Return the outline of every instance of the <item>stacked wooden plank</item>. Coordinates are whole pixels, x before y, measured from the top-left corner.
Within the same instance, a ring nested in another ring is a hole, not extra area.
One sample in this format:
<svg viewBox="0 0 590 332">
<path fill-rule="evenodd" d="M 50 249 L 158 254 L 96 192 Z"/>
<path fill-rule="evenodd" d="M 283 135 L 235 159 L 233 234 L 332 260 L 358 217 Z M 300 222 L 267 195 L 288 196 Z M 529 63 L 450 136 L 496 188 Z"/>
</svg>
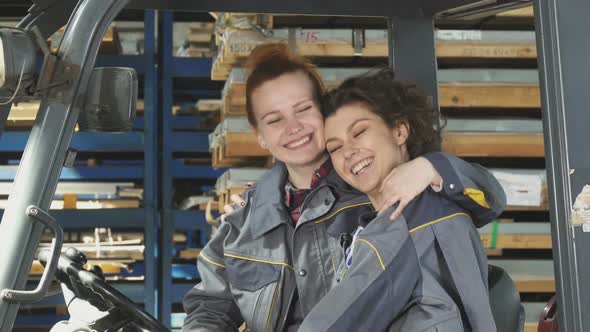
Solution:
<svg viewBox="0 0 590 332">
<path fill-rule="evenodd" d="M 385 59 L 388 55 L 388 40 L 387 29 L 366 29 L 361 31 L 364 37 L 362 47 L 355 47 L 352 29 L 312 29 L 290 28 L 274 30 L 270 32 L 258 30 L 229 29 L 225 31 L 221 40 L 218 54 L 214 61 L 212 72 L 212 79 L 223 80 L 227 78 L 232 67 L 242 64 L 256 46 L 271 42 L 283 42 L 288 44 L 293 50 L 302 55 L 311 58 L 323 59 L 328 58 L 349 58 L 361 56 L 367 58 L 378 58 Z M 534 32 L 528 31 L 491 31 L 469 30 L 439 30 L 436 34 L 436 51 L 439 62 L 490 61 L 521 61 L 534 62 L 536 58 Z"/>
<path fill-rule="evenodd" d="M 64 241 L 62 252 L 65 252 L 68 248 L 73 247 L 84 253 L 88 259 L 87 268 L 93 265 L 97 265 L 101 267 L 109 279 L 143 280 L 143 273 L 135 274 L 133 270 L 136 265 L 144 260 L 145 245 L 143 232 L 112 230 L 108 228 L 97 228 L 92 230 L 74 231 L 69 231 L 64 233 Z M 30 269 L 31 274 L 34 278 L 40 276 L 44 269 L 39 261 L 34 261 Z M 50 246 L 51 236 L 44 235 L 37 251 L 48 250 Z M 176 232 L 173 236 L 173 243 L 180 244 L 187 242 L 187 238 L 186 234 Z"/>
<path fill-rule="evenodd" d="M 132 182 L 59 182 L 50 209 L 56 210 L 67 209 L 102 209 L 125 208 L 138 208 L 143 197 L 143 188 L 138 187 Z M 8 202 L 7 198 L 13 188 L 13 182 L 0 181 L 0 209 L 6 209 Z"/>
<path fill-rule="evenodd" d="M 100 52 L 104 54 L 121 54 L 120 44 L 118 38 L 116 27 L 112 24 L 106 31 L 101 44 L 100 48 Z M 55 53 L 65 31 L 65 28 L 61 28 L 50 37 L 48 41 L 49 42 L 51 51 Z"/>
<path fill-rule="evenodd" d="M 186 55 L 190 57 L 212 57 L 213 53 L 214 26 L 214 22 L 192 22 L 186 37 Z"/>
<path fill-rule="evenodd" d="M 539 108 L 538 79 L 536 70 L 466 69 L 440 69 L 438 75 L 441 107 L 458 109 L 467 114 L 473 108 L 520 109 Z M 486 120 L 479 128 L 471 129 L 457 125 L 446 131 L 444 138 L 444 150 L 463 157 L 542 157 L 544 153 L 541 120 L 507 119 L 496 119 L 485 128 Z M 243 69 L 233 68 L 225 85 L 222 95 L 221 117 L 222 123 L 213 136 L 213 143 L 214 158 L 221 160 L 232 158 L 265 156 L 269 152 L 259 148 L 252 131 L 245 121 L 245 75 Z M 328 89 L 334 87 L 347 78 L 365 73 L 368 69 L 360 68 L 321 68 L 320 73 Z M 243 163 L 243 159 L 234 159 L 237 164 L 229 165 L 223 162 L 222 166 L 236 166 Z M 492 123 L 498 123 L 505 120 L 508 125 L 494 127 Z M 528 129 L 521 126 L 522 122 L 532 122 Z M 455 119 L 449 118 L 447 124 L 452 123 Z"/>
<path fill-rule="evenodd" d="M 258 180 L 268 169 L 263 168 L 244 167 L 246 168 L 233 168 L 226 171 L 216 182 L 215 190 L 218 196 L 219 208 L 220 212 L 223 212 L 223 204 L 232 204 L 230 197 L 234 194 L 240 195 L 245 189 L 247 184 Z"/>
<path fill-rule="evenodd" d="M 40 100 L 32 100 L 25 102 L 21 102 L 13 104 L 11 108 L 7 119 L 5 128 L 9 130 L 27 130 L 31 129 L 36 117 L 39 110 L 40 104 Z M 136 109 L 136 114 L 141 115 L 144 111 L 144 101 L 141 99 L 137 100 Z"/>
</svg>

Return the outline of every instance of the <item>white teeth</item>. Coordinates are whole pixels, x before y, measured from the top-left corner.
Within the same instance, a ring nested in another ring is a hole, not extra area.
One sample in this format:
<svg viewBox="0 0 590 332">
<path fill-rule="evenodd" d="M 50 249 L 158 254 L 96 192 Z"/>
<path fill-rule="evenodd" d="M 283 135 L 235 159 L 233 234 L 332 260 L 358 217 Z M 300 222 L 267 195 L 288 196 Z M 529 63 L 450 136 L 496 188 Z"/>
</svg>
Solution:
<svg viewBox="0 0 590 332">
<path fill-rule="evenodd" d="M 295 148 L 300 146 L 306 143 L 311 140 L 311 135 L 307 135 L 309 136 L 306 136 L 301 139 L 294 142 L 290 143 L 286 145 L 289 148 Z"/>
<path fill-rule="evenodd" d="M 360 162 L 355 165 L 351 170 L 352 173 L 356 175 L 357 174 L 362 170 L 368 166 L 373 162 L 373 159 L 371 158 L 367 158 Z"/>
</svg>

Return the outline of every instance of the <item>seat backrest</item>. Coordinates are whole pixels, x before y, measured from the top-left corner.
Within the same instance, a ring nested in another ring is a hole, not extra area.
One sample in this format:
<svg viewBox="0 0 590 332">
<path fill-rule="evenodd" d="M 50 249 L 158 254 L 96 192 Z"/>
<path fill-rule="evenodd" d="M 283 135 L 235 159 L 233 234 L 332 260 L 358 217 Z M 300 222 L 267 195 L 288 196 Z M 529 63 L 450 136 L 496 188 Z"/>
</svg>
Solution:
<svg viewBox="0 0 590 332">
<path fill-rule="evenodd" d="M 522 332 L 524 328 L 524 308 L 521 304 L 520 299 L 520 295 L 513 281 L 507 273 L 500 267 L 488 265 L 488 283 L 491 307 L 496 325 L 498 331 L 507 332 Z"/>
</svg>

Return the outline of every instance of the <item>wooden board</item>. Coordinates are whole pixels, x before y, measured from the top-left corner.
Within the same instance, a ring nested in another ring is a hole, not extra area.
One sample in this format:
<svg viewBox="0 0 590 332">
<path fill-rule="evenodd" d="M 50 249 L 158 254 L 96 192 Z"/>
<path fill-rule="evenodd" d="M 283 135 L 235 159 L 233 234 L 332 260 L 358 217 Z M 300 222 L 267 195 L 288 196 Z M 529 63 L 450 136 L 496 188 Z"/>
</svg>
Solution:
<svg viewBox="0 0 590 332">
<path fill-rule="evenodd" d="M 510 211 L 508 212 L 517 211 L 548 211 L 548 206 L 547 204 L 543 204 L 543 205 L 539 207 L 531 206 L 507 206 L 505 210 L 503 211 Z"/>
<path fill-rule="evenodd" d="M 34 101 L 32 102 L 22 102 L 12 105 L 6 124 L 6 128 L 13 128 L 18 129 L 31 128 L 36 118 L 40 105 L 40 101 Z M 144 104 L 143 100 L 138 100 L 136 105 L 136 112 L 141 115 L 144 111 Z"/>
<path fill-rule="evenodd" d="M 443 150 L 449 153 L 462 157 L 544 157 L 544 150 L 543 135 L 541 134 L 480 133 L 449 133 L 443 136 Z"/>
<path fill-rule="evenodd" d="M 438 60 L 457 62 L 466 61 L 480 63 L 484 65 L 493 60 L 508 62 L 519 61 L 534 64 L 537 57 L 536 46 L 533 35 L 517 31 L 505 38 L 497 32 L 483 32 L 475 30 L 463 31 L 454 30 L 437 36 L 435 47 Z M 356 51 L 352 45 L 352 39 L 344 36 L 346 29 L 302 29 L 295 32 L 296 38 L 291 44 L 296 52 L 303 56 L 316 59 L 320 64 L 323 58 L 350 58 L 360 56 L 367 58 L 387 58 L 389 53 L 387 35 L 383 30 L 367 30 L 368 36 L 365 40 L 364 47 Z M 266 37 L 253 31 L 243 30 L 238 35 L 234 34 L 235 30 L 230 30 L 226 36 L 225 42 L 221 44 L 212 69 L 212 79 L 226 79 L 230 67 L 244 62 L 256 46 L 269 42 L 286 42 L 287 30 L 281 29 L 279 34 L 271 37 Z"/>
<path fill-rule="evenodd" d="M 251 157 L 247 156 L 241 157 L 230 157 L 226 155 L 225 150 L 225 145 L 220 145 L 222 146 L 217 147 L 212 150 L 212 167 L 218 169 L 216 168 L 235 167 L 253 167 L 262 166 L 266 164 L 268 160 L 268 156 L 258 157 Z"/>
<path fill-rule="evenodd" d="M 526 322 L 524 328 L 524 332 L 537 332 L 538 330 L 538 322 Z"/>
<path fill-rule="evenodd" d="M 28 128 L 32 127 L 39 109 L 39 102 L 22 102 L 17 104 L 13 104 L 9 113 L 6 125 L 7 128 L 20 128 L 18 129 Z"/>
<path fill-rule="evenodd" d="M 221 193 L 218 193 L 218 197 L 219 205 L 218 205 L 220 213 L 224 213 L 223 207 L 226 203 L 231 205 L 232 203 L 230 198 L 232 194 L 241 195 L 245 190 L 245 188 L 231 188 Z"/>
<path fill-rule="evenodd" d="M 454 133 L 446 133 L 443 137 L 443 151 L 462 157 L 544 157 L 543 134 L 537 134 L 483 133 Z M 243 158 L 254 157 L 270 157 L 269 151 L 261 148 L 258 144 L 255 135 L 251 132 L 231 132 L 225 134 L 219 148 L 214 149 L 213 156 L 214 165 L 221 167 L 240 166 L 252 166 L 251 162 Z M 544 210 L 546 207 L 512 207 L 511 210 L 516 211 L 532 209 L 533 210 Z"/>
<path fill-rule="evenodd" d="M 550 260 L 532 260 L 520 259 L 516 260 L 506 259 L 490 259 L 488 263 L 492 265 L 498 266 L 506 270 L 515 283 L 520 293 L 555 293 L 555 279 L 553 269 L 553 262 Z"/>
<path fill-rule="evenodd" d="M 439 83 L 439 104 L 441 108 L 464 108 L 525 109 L 541 109 L 540 89 L 538 85 L 534 84 L 478 83 Z M 229 86 L 228 92 L 223 101 L 223 116 L 230 117 L 241 116 L 245 115 L 246 96 L 245 95 L 245 85 L 240 83 L 234 83 Z M 327 82 L 327 88 L 330 89 L 338 85 L 341 82 Z"/>
<path fill-rule="evenodd" d="M 210 112 L 221 111 L 222 101 L 218 99 L 200 99 L 196 104 L 195 106 L 199 112 Z"/>
<path fill-rule="evenodd" d="M 529 276 L 523 277 L 517 275 L 512 276 L 517 288 L 520 293 L 553 293 L 556 291 L 555 282 L 554 278 L 534 278 Z"/>
<path fill-rule="evenodd" d="M 211 14 L 216 20 L 221 19 L 228 21 L 239 19 L 247 19 L 251 24 L 260 26 L 266 29 L 272 29 L 279 26 L 331 26 L 336 23 L 339 26 L 378 26 L 381 24 L 385 25 L 383 18 L 374 18 L 364 17 L 364 18 L 336 16 L 314 16 L 286 14 L 259 14 L 237 13 L 222 13 L 216 12 Z M 528 21 L 534 17 L 533 13 L 532 6 L 529 6 L 496 14 L 494 17 L 484 17 L 486 23 L 492 22 L 498 20 L 500 25 L 508 18 L 515 20 L 524 20 Z"/>
<path fill-rule="evenodd" d="M 195 259 L 200 255 L 201 249 L 199 248 L 188 248 L 190 249 L 185 249 L 180 251 L 179 254 L 179 258 L 184 259 Z"/>
<path fill-rule="evenodd" d="M 496 238 L 496 242 L 495 249 L 552 249 L 551 234 L 498 234 Z M 481 234 L 480 236 L 484 248 L 491 248 L 492 234 Z"/>
<path fill-rule="evenodd" d="M 129 267 L 123 263 L 112 261 L 93 261 L 91 260 L 83 267 L 87 269 L 94 265 L 100 266 L 105 274 L 120 274 L 124 268 L 126 271 Z M 34 260 L 30 270 L 30 275 L 40 275 L 43 273 L 44 269 L 43 265 L 37 260 Z"/>
<path fill-rule="evenodd" d="M 211 22 L 192 22 L 190 25 L 190 29 L 191 31 L 208 30 L 212 31 L 214 29 L 215 25 L 215 23 Z"/>
<path fill-rule="evenodd" d="M 268 150 L 261 148 L 258 144 L 255 134 L 251 132 L 245 133 L 227 133 L 224 137 L 224 144 L 222 144 L 224 151 L 223 150 L 224 156 L 231 157 L 260 157 L 269 156 L 270 154 Z"/>
<path fill-rule="evenodd" d="M 457 43 L 439 43 L 436 44 L 436 54 L 438 59 L 526 59 L 533 60 L 537 58 L 536 44 L 491 44 Z"/>
<path fill-rule="evenodd" d="M 197 44 L 201 45 L 210 43 L 212 38 L 212 31 L 200 31 L 196 32 L 192 32 L 187 35 L 186 40 L 189 44 Z"/>
<path fill-rule="evenodd" d="M 493 84 L 471 83 L 441 83 L 439 86 L 439 101 L 440 107 L 453 108 L 471 108 L 475 107 L 482 108 L 513 108 L 540 109 L 541 105 L 540 92 L 539 86 L 534 84 Z"/>
<path fill-rule="evenodd" d="M 76 209 L 103 209 L 126 208 L 140 208 L 140 201 L 135 199 L 114 199 L 112 200 L 98 200 L 86 201 L 78 200 L 76 204 Z M 64 209 L 64 200 L 53 200 L 50 209 L 55 210 L 59 210 Z M 9 200 L 0 200 L 0 208 L 5 209 Z"/>
<path fill-rule="evenodd" d="M 496 17 L 503 17 L 524 18 L 534 18 L 533 6 L 528 6 L 526 7 L 525 7 L 508 11 L 496 14 Z"/>
<path fill-rule="evenodd" d="M 456 42 L 450 43 L 438 42 L 435 46 L 437 58 L 441 60 L 452 60 L 457 62 L 461 60 L 481 60 L 482 66 L 487 61 L 494 59 L 501 60 L 512 60 L 517 59 L 534 61 L 537 57 L 536 44 L 518 44 L 502 43 L 492 44 L 460 43 Z M 212 80 L 223 80 L 227 79 L 231 67 L 244 62 L 251 52 L 259 44 L 237 44 L 233 49 L 238 51 L 231 51 L 226 47 L 221 48 L 222 55 L 218 55 L 212 68 Z M 335 44 L 323 43 L 321 44 L 301 44 L 297 46 L 298 54 L 311 58 L 318 58 L 317 62 L 321 62 L 321 58 L 353 58 L 356 53 L 351 44 Z M 388 54 L 388 46 L 385 39 L 382 44 L 367 45 L 362 50 L 362 56 L 366 58 L 386 58 Z"/>
<path fill-rule="evenodd" d="M 100 48 L 99 52 L 107 54 L 118 54 L 120 50 L 119 51 L 118 44 L 118 35 L 115 26 L 110 26 L 105 33 Z M 62 37 L 65 30 L 62 26 L 54 35 L 48 42 L 52 53 L 56 54 L 58 43 Z"/>
</svg>

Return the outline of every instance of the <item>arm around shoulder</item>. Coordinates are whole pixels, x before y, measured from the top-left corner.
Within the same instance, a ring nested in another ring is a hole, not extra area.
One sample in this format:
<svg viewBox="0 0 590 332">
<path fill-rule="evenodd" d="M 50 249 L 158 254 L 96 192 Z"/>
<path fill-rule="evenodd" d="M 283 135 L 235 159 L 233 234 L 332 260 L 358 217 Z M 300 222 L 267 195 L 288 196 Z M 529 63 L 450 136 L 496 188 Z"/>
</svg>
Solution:
<svg viewBox="0 0 590 332">
<path fill-rule="evenodd" d="M 469 163 L 458 157 L 442 152 L 434 152 L 423 155 L 423 157 L 430 161 L 441 176 L 443 180 L 442 194 L 447 195 L 448 197 L 470 213 L 476 226 L 480 227 L 488 223 L 499 216 L 506 207 L 506 197 L 503 189 L 497 179 L 485 168 L 480 165 Z"/>
</svg>

